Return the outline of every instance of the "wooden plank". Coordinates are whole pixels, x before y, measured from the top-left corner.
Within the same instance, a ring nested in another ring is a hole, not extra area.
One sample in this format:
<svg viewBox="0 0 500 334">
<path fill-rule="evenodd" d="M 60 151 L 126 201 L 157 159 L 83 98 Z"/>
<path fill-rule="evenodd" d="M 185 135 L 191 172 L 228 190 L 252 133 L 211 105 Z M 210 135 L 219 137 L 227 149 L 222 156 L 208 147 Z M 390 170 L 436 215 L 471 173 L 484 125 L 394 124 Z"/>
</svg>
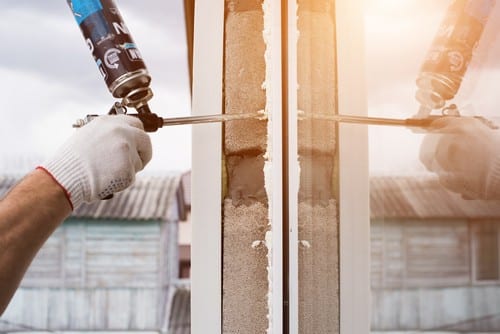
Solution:
<svg viewBox="0 0 500 334">
<path fill-rule="evenodd" d="M 59 286 L 62 284 L 63 242 L 64 231 L 62 227 L 59 227 L 42 247 L 33 260 L 28 269 L 21 283 L 22 286 L 31 287 L 42 287 Z"/>
<path fill-rule="evenodd" d="M 160 300 L 166 298 L 166 289 L 137 289 L 133 291 L 132 298 L 132 307 L 133 305 L 132 319 L 131 323 L 133 328 L 139 330 L 143 330 L 159 328 L 160 319 L 158 309 L 160 304 Z"/>
<path fill-rule="evenodd" d="M 439 328 L 445 325 L 453 324 L 470 318 L 471 312 L 467 289 L 461 288 L 456 288 L 454 289 L 431 289 L 421 290 L 420 297 L 420 308 L 421 312 L 420 323 L 420 328 Z"/>
<path fill-rule="evenodd" d="M 69 324 L 68 314 L 67 309 L 67 303 L 68 303 L 66 290 L 62 289 L 54 289 L 50 291 L 49 300 L 48 323 L 48 328 L 53 329 L 64 329 L 68 328 Z"/>
<path fill-rule="evenodd" d="M 32 327 L 37 328 L 46 328 L 48 324 L 48 289 L 25 289 L 23 295 L 23 302 L 22 319 L 19 323 L 23 324 L 27 324 Z"/>
<path fill-rule="evenodd" d="M 396 224 L 384 224 L 384 229 L 383 262 L 383 287 L 395 287 L 402 286 L 405 277 L 404 273 L 405 263 L 405 257 L 403 249 L 403 245 L 404 241 L 403 236 L 403 231 L 402 227 Z"/>
<path fill-rule="evenodd" d="M 390 291 L 386 290 L 385 293 L 400 293 L 400 304 L 395 306 L 400 309 L 398 324 L 398 328 L 403 329 L 411 329 L 418 328 L 418 322 L 420 317 L 419 300 L 419 294 L 418 290 L 412 289 L 404 290 L 400 292 L 394 290 Z"/>
<path fill-rule="evenodd" d="M 89 324 L 88 322 L 89 329 L 107 329 L 107 313 L 106 313 L 108 301 L 108 294 L 106 289 L 93 289 L 88 291 L 89 303 L 90 307 L 87 311 Z"/>
<path fill-rule="evenodd" d="M 14 295 L 10 303 L 1 318 L 14 323 L 23 323 L 25 311 L 24 313 L 26 299 L 24 296 L 26 290 L 19 288 Z"/>
<path fill-rule="evenodd" d="M 131 291 L 127 289 L 117 289 L 115 290 L 108 290 L 108 300 L 106 312 L 108 321 L 107 324 L 108 324 L 107 329 L 112 330 L 126 330 L 130 326 L 131 322 L 131 314 L 132 310 L 131 303 Z"/>
<path fill-rule="evenodd" d="M 68 327 L 75 330 L 84 330 L 88 328 L 89 324 L 89 315 L 88 311 L 91 306 L 89 296 L 89 291 L 85 290 L 77 290 L 67 289 L 66 304 L 68 315 Z"/>
<path fill-rule="evenodd" d="M 99 273 L 87 275 L 87 287 L 98 287 L 102 288 L 109 287 L 118 287 L 122 288 L 126 287 L 131 288 L 152 288 L 157 287 L 157 281 L 156 283 L 157 273 L 135 275 L 124 272 L 122 273 L 118 273 L 114 275 L 107 275 Z"/>
<path fill-rule="evenodd" d="M 88 271 L 99 269 L 103 271 L 112 270 L 116 268 L 122 268 L 126 267 L 131 269 L 132 271 L 153 270 L 158 271 L 158 262 L 159 254 L 104 254 L 88 254 L 86 265 Z"/>
<path fill-rule="evenodd" d="M 467 283 L 469 280 L 469 272 L 470 262 L 468 228 L 465 222 L 448 223 L 438 222 L 432 222 L 432 226 L 429 222 L 414 222 L 405 226 L 405 233 L 407 242 L 405 251 L 407 260 L 406 264 L 406 268 L 407 283 L 416 286 L 424 286 L 429 285 L 438 286 Z"/>
<path fill-rule="evenodd" d="M 383 281 L 384 257 L 384 251 L 383 253 L 384 244 L 383 225 L 371 223 L 371 227 L 370 242 L 371 242 L 370 255 L 370 263 L 371 285 L 373 287 L 382 287 Z"/>
</svg>

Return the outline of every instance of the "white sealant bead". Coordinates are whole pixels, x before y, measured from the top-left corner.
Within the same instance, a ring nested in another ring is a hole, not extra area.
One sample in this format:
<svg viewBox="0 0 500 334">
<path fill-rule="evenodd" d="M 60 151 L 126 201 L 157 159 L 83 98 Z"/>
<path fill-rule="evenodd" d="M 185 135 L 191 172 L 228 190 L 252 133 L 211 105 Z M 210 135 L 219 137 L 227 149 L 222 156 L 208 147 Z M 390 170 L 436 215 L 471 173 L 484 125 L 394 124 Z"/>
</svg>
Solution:
<svg viewBox="0 0 500 334">
<path fill-rule="evenodd" d="M 255 249 L 263 243 L 263 241 L 259 240 L 257 240 L 253 242 L 251 246 L 254 250 Z"/>
<path fill-rule="evenodd" d="M 73 128 L 78 128 L 82 127 L 86 124 L 84 120 L 82 119 L 77 119 L 73 125 Z"/>
<path fill-rule="evenodd" d="M 301 240 L 300 243 L 300 245 L 306 248 L 311 248 L 311 245 L 309 241 L 305 240 Z"/>
<path fill-rule="evenodd" d="M 264 156 L 266 160 L 264 167 L 265 189 L 269 199 L 271 200 L 273 195 L 272 192 L 273 185 L 272 180 L 272 156 L 273 149 L 272 145 L 273 141 L 272 135 L 273 127 L 272 106 L 272 91 L 270 87 L 272 68 L 272 55 L 271 51 L 272 47 L 272 30 L 273 26 L 272 9 L 272 0 L 264 0 L 262 4 L 264 22 L 263 37 L 266 48 L 264 55 L 265 61 L 265 79 L 261 87 L 266 90 L 266 104 L 263 112 L 267 117 L 267 128 L 268 132 L 267 137 L 267 149 Z M 268 276 L 268 292 L 267 296 L 268 308 L 268 325 L 267 334 L 272 334 L 273 330 L 273 258 L 273 215 L 272 205 L 269 205 L 268 214 L 270 229 L 266 234 L 264 242 L 268 250 L 267 256 L 268 260 L 267 272 Z"/>
</svg>

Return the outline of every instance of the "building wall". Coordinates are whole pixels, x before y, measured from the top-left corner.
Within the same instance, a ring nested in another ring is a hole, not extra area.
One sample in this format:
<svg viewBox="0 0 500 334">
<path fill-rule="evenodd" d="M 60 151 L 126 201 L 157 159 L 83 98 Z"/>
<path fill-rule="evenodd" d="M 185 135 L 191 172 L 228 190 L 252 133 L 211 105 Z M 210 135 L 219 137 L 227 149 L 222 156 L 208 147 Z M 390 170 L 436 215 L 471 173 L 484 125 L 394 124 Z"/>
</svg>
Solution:
<svg viewBox="0 0 500 334">
<path fill-rule="evenodd" d="M 482 220 L 448 219 L 392 219 L 382 220 L 372 220 L 371 236 L 372 329 L 380 331 L 415 330 L 433 330 L 478 332 L 500 332 L 500 276 L 496 280 L 482 281 L 475 279 L 476 266 L 473 258 L 481 255 L 474 250 L 474 245 L 478 243 L 476 232 L 478 228 L 487 224 L 500 226 L 500 224 Z M 498 246 L 489 250 L 492 254 L 499 251 Z"/>
<path fill-rule="evenodd" d="M 53 330 L 159 330 L 164 324 L 167 298 L 172 281 L 178 277 L 177 242 L 177 223 L 153 221 L 98 221 L 72 220 L 64 223 L 49 239 L 35 258 L 13 299 L 1 319 L 30 328 Z M 0 322 L 0 331 L 4 329 L 5 324 Z"/>
<path fill-rule="evenodd" d="M 371 278 L 372 288 L 430 287 L 453 286 L 469 284 L 471 280 L 471 263 L 469 223 L 465 220 L 430 220 L 405 219 L 401 220 L 386 220 L 372 221 L 371 228 Z"/>
<path fill-rule="evenodd" d="M 420 330 L 442 332 L 483 332 L 498 333 L 500 329 L 500 317 L 499 313 L 500 305 L 500 286 L 495 284 L 490 286 L 466 286 L 431 288 L 372 289 L 372 329 L 376 331 L 391 331 Z"/>
</svg>

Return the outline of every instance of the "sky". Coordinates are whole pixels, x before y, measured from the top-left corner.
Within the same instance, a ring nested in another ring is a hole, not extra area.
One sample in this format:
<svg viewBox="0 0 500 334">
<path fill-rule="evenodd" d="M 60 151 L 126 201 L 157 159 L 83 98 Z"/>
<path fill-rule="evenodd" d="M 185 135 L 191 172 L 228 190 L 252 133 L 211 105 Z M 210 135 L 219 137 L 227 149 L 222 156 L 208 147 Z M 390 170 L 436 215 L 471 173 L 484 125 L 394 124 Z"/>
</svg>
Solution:
<svg viewBox="0 0 500 334">
<path fill-rule="evenodd" d="M 69 8 L 64 0 L 17 0 L 0 2 L 0 95 L 3 109 L 0 124 L 0 171 L 19 170 L 18 165 L 30 168 L 52 154 L 74 131 L 71 126 L 75 120 L 89 114 L 106 114 L 114 100 L 107 89 L 98 71 Z M 369 114 L 373 116 L 407 118 L 413 116 L 418 107 L 414 97 L 416 89 L 415 80 L 421 63 L 429 47 L 450 0 L 366 0 L 365 14 L 366 80 Z M 182 1 L 178 0 L 115 0 L 140 50 L 153 78 L 152 86 L 155 96 L 150 104 L 153 111 L 164 117 L 187 116 L 190 112 L 190 97 Z M 496 88 L 500 82 L 500 49 L 495 32 L 500 30 L 500 9 L 498 4 L 488 24 L 483 41 L 478 50 L 479 58 L 471 67 L 456 102 L 464 113 L 493 117 L 499 115 L 496 98 L 498 93 Z M 370 167 L 372 174 L 416 172 L 424 170 L 417 159 L 422 136 L 404 128 L 373 127 L 369 127 Z M 154 158 L 145 170 L 150 173 L 189 170 L 191 163 L 191 126 L 177 126 L 161 129 L 152 135 Z"/>
<path fill-rule="evenodd" d="M 29 168 L 48 157 L 75 131 L 71 126 L 75 120 L 90 114 L 106 114 L 114 101 L 99 73 L 80 31 L 65 0 L 17 0 L 0 2 L 0 39 L 1 43 L 0 64 L 0 95 L 2 99 L 2 119 L 0 123 L 0 168 L 7 171 L 18 168 L 19 164 L 24 168 Z M 155 95 L 150 104 L 153 112 L 165 117 L 187 116 L 190 112 L 190 97 L 183 6 L 181 0 L 170 1 L 149 0 L 145 1 L 119 0 L 116 2 L 129 29 L 144 58 L 152 78 L 152 88 Z M 191 163 L 191 131 L 186 125 L 161 129 L 150 135 L 153 143 L 154 158 L 147 167 L 147 171 L 153 173 L 189 170 Z"/>
<path fill-rule="evenodd" d="M 451 0 L 366 0 L 367 5 L 365 14 L 366 82 L 368 97 L 368 112 L 370 116 L 402 118 L 412 117 L 419 108 L 415 98 L 416 86 L 415 82 L 422 62 L 430 46 L 448 6 Z M 498 85 L 500 81 L 500 43 L 497 38 L 497 33 L 500 29 L 500 4 L 494 8 L 459 92 L 454 100 L 463 115 L 481 115 L 491 118 L 499 117 L 498 102 Z M 422 135 L 405 128 L 395 128 L 371 126 L 369 130 L 370 162 L 371 174 L 403 174 L 425 171 L 418 158 Z"/>
</svg>

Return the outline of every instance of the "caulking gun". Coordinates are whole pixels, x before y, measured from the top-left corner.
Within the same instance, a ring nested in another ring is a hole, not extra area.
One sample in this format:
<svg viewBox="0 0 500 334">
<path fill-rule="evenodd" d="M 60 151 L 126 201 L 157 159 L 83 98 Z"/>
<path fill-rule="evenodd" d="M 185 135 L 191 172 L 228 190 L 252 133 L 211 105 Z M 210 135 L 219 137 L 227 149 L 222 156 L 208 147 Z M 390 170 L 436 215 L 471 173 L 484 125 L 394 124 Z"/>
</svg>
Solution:
<svg viewBox="0 0 500 334">
<path fill-rule="evenodd" d="M 147 102 L 154 96 L 150 86 L 151 79 L 141 54 L 121 16 L 114 0 L 67 0 L 100 72 L 113 96 L 122 100 L 113 105 L 109 114 L 127 114 L 127 107 L 136 109 L 138 113 L 129 115 L 137 117 L 143 122 L 146 131 L 153 132 L 164 126 L 174 125 L 208 123 L 250 119 L 266 119 L 265 113 L 260 111 L 237 114 L 226 114 L 169 118 L 163 118 L 151 112 Z M 336 122 L 427 128 L 437 118 L 445 116 L 459 116 L 458 112 L 451 115 L 447 112 L 452 106 L 444 108 L 441 116 L 429 116 L 430 110 L 444 106 L 444 102 L 452 98 L 458 89 L 473 51 L 479 40 L 487 18 L 495 0 L 456 0 L 450 8 L 423 66 L 417 82 L 419 89 L 417 97 L 422 106 L 418 118 L 402 119 L 341 115 L 315 115 L 308 113 L 299 113 L 298 119 L 313 118 Z M 74 127 L 81 127 L 99 115 L 89 115 L 84 119 L 75 122 Z M 484 122 L 491 126 L 491 122 Z"/>
</svg>

